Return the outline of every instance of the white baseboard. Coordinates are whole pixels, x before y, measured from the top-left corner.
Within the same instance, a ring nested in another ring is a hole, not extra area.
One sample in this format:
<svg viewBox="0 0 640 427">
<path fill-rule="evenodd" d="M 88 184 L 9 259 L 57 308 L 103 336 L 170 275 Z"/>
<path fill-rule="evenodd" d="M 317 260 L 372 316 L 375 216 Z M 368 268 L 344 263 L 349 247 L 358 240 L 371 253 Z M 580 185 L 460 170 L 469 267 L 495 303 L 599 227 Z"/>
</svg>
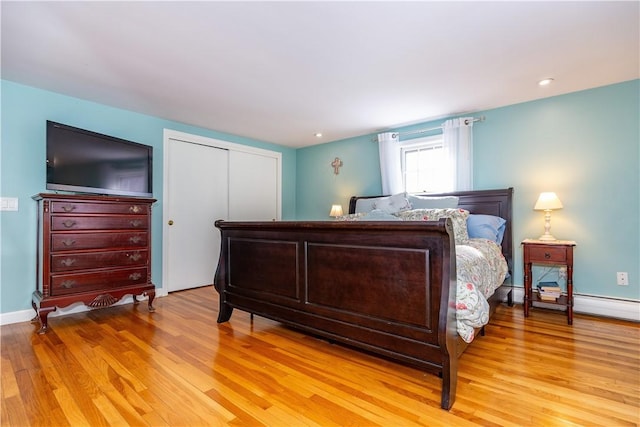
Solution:
<svg viewBox="0 0 640 427">
<path fill-rule="evenodd" d="M 622 299 L 610 297 L 595 296 L 583 294 L 574 294 L 574 313 L 579 313 L 591 315 L 607 317 L 640 322 L 640 301 L 636 300 Z M 524 287 L 514 287 L 514 293 L 513 297 L 515 303 L 522 304 L 524 300 Z M 550 303 L 548 308 L 554 308 Z"/>
<path fill-rule="evenodd" d="M 16 323 L 30 321 L 37 315 L 33 309 L 29 309 L 6 313 L 0 313 L 0 326 Z M 93 308 L 87 306 L 80 302 L 64 308 L 58 308 L 47 316 L 50 318 L 72 314 L 93 310 Z M 113 305 L 118 305 L 133 304 L 133 297 L 130 295 L 125 297 Z M 156 289 L 156 298 L 168 295 L 163 289 L 162 289 Z M 138 301 L 144 301 L 148 298 L 145 296 L 138 296 Z"/>
<path fill-rule="evenodd" d="M 34 318 L 36 312 L 32 309 L 27 309 L 29 310 L 24 310 L 6 313 L 0 313 L 0 326 L 5 325 L 29 321 Z"/>
</svg>

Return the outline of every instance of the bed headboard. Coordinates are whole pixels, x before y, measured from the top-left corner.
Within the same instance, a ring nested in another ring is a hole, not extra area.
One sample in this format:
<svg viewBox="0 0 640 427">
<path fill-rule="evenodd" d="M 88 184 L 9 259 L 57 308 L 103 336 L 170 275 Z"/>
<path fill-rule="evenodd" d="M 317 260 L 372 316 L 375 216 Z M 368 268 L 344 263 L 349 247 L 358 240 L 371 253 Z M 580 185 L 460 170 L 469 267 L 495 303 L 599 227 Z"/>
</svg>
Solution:
<svg viewBox="0 0 640 427">
<path fill-rule="evenodd" d="M 513 210 L 512 206 L 513 192 L 513 188 L 507 188 L 505 189 L 468 191 L 433 194 L 424 194 L 424 196 L 455 196 L 459 197 L 458 207 L 475 214 L 484 214 L 498 216 L 506 220 L 505 232 L 502 244 L 502 252 L 508 264 L 510 277 L 513 277 L 513 262 L 514 256 L 513 233 Z M 366 199 L 382 196 L 354 196 L 350 198 L 349 207 L 349 213 L 355 213 L 357 199 Z"/>
</svg>

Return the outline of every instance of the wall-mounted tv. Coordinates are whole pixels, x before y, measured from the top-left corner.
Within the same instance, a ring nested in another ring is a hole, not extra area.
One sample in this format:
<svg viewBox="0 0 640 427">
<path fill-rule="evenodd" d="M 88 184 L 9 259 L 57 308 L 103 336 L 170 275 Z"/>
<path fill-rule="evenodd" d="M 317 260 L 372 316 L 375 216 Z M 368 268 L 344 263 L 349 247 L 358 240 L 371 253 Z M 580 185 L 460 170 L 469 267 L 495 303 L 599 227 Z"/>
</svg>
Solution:
<svg viewBox="0 0 640 427">
<path fill-rule="evenodd" d="M 153 147 L 50 121 L 47 121 L 46 144 L 47 189 L 72 192 L 127 196 L 152 197 L 152 161 Z"/>
</svg>

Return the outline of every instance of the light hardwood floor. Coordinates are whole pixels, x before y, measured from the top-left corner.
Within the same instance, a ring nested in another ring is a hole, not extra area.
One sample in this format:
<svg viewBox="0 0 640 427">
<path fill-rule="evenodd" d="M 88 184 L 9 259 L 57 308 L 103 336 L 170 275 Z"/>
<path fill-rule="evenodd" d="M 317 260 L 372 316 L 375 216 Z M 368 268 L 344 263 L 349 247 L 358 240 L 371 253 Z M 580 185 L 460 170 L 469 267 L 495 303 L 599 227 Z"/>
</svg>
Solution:
<svg viewBox="0 0 640 427">
<path fill-rule="evenodd" d="M 156 313 L 148 313 L 145 302 L 137 306 L 125 305 L 49 319 L 51 329 L 46 335 L 35 335 L 36 326 L 26 322 L 1 327 L 1 426 L 165 425 L 176 426 L 230 425 L 235 426 L 469 426 L 524 426 L 579 425 L 624 426 L 640 424 L 640 324 L 576 315 L 573 326 L 568 326 L 564 314 L 537 309 L 525 321 L 521 306 L 499 308 L 485 335 L 477 339 L 460 358 L 457 400 L 449 412 L 439 409 L 440 378 L 405 366 L 294 331 L 269 320 L 255 317 L 252 323 L 248 314 L 236 310 L 229 323 L 216 325 L 217 295 L 211 286 L 156 299 Z"/>
</svg>

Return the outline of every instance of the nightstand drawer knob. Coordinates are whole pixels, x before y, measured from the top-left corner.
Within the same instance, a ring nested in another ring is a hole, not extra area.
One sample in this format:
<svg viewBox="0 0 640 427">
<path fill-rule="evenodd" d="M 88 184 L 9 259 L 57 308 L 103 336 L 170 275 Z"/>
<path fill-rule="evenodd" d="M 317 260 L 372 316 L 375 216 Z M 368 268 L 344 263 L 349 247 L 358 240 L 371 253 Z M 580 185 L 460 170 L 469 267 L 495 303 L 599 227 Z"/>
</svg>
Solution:
<svg viewBox="0 0 640 427">
<path fill-rule="evenodd" d="M 551 258 L 551 254 L 547 252 L 546 251 L 544 255 L 545 259 L 549 259 Z"/>
</svg>

